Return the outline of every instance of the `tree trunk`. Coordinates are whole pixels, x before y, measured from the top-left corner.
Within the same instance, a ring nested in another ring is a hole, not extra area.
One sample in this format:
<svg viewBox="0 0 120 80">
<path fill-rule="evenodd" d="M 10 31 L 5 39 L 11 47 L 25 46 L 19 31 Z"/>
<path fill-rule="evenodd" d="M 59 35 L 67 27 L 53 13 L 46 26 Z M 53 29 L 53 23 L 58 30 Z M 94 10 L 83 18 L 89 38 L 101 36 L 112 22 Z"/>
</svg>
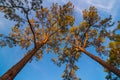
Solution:
<svg viewBox="0 0 120 80">
<path fill-rule="evenodd" d="M 1 76 L 0 80 L 13 80 L 18 73 L 19 73 L 26 64 L 34 55 L 39 49 L 41 46 L 44 46 L 42 45 L 38 46 L 40 47 L 34 48 L 25 56 L 15 65 L 4 74 Z"/>
<path fill-rule="evenodd" d="M 120 70 L 113 66 L 109 64 L 103 60 L 102 61 L 99 57 L 95 56 L 84 49 L 85 48 L 79 47 L 80 50 L 90 57 L 94 60 L 96 61 L 104 67 L 115 74 L 119 77 L 120 77 Z"/>
</svg>

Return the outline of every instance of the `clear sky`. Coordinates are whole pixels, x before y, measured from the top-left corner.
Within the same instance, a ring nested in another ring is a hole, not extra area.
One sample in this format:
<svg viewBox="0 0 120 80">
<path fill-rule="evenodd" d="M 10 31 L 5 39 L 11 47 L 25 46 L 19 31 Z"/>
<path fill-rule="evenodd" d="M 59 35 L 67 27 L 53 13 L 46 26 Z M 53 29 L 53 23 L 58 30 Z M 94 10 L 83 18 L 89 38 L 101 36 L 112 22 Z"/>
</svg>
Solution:
<svg viewBox="0 0 120 80">
<path fill-rule="evenodd" d="M 30 64 L 29 62 L 16 77 L 14 80 L 62 80 L 61 76 L 63 71 L 65 67 L 64 65 L 61 67 L 56 66 L 51 60 L 51 57 L 55 56 L 51 54 L 44 54 L 43 59 L 39 61 L 33 60 Z M 97 8 L 100 15 L 100 16 L 105 17 L 112 15 L 114 21 L 120 20 L 120 14 L 119 16 L 120 7 L 119 2 L 120 4 L 120 0 L 43 0 L 43 6 L 49 7 L 53 2 L 56 3 L 56 2 L 59 4 L 64 4 L 68 2 L 69 1 L 73 2 L 74 6 L 75 6 L 75 10 L 74 14 L 76 18 L 76 24 L 78 25 L 82 18 L 81 19 L 82 15 L 81 14 L 82 10 L 90 8 L 88 7 L 90 6 L 94 6 Z M 77 76 L 81 78 L 83 80 L 105 80 L 105 74 L 107 74 L 103 72 L 103 67 L 85 55 L 83 54 L 81 58 L 79 60 L 77 64 L 80 68 L 77 72 Z M 0 48 L 0 76 L 3 74 L 17 62 L 23 57 L 26 50 L 22 50 L 21 48 L 17 47 L 12 48 L 4 47 L 5 48 Z M 14 23 L 10 22 L 3 18 L 3 16 L 0 12 L 0 33 L 4 33 L 5 34 L 9 33 L 10 29 L 13 24 Z M 89 51 L 94 54 L 96 54 L 93 48 L 92 47 Z"/>
</svg>

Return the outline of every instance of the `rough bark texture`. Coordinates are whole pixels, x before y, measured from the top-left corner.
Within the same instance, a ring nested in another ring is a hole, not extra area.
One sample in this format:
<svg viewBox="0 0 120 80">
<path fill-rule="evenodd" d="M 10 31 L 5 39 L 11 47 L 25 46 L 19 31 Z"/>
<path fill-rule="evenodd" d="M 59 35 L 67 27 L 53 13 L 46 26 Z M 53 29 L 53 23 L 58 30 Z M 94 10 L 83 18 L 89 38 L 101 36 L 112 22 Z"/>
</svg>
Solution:
<svg viewBox="0 0 120 80">
<path fill-rule="evenodd" d="M 13 80 L 14 78 L 20 71 L 25 65 L 32 57 L 35 53 L 36 53 L 37 49 L 33 49 L 23 58 L 15 65 L 4 74 L 1 78 L 3 80 Z"/>
<path fill-rule="evenodd" d="M 119 77 L 120 77 L 120 70 L 111 65 L 106 62 L 102 60 L 98 57 L 93 55 L 85 50 L 84 48 L 79 47 L 80 50 L 90 57 L 94 60 L 96 61 L 104 67 L 107 68 L 107 69 L 115 74 Z"/>
<path fill-rule="evenodd" d="M 34 55 L 39 49 L 39 48 L 43 46 L 45 44 L 39 45 L 39 47 L 35 48 L 34 48 L 25 56 L 15 65 L 11 68 L 4 74 L 1 76 L 0 80 L 13 80 L 15 77 L 21 70 L 26 64 Z"/>
</svg>

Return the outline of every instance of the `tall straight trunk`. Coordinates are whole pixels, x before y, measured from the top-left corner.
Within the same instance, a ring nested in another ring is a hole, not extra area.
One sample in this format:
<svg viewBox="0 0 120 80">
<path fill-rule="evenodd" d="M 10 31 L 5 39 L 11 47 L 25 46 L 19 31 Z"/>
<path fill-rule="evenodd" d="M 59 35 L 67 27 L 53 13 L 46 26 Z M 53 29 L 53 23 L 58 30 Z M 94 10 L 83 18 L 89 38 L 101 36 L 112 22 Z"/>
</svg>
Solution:
<svg viewBox="0 0 120 80">
<path fill-rule="evenodd" d="M 26 64 L 28 61 L 29 63 L 29 61 L 39 49 L 41 46 L 40 46 L 36 48 L 34 48 L 25 56 L 16 64 L 11 68 L 4 74 L 1 76 L 0 80 L 13 80 L 18 73 L 19 73 Z"/>
<path fill-rule="evenodd" d="M 85 48 L 79 47 L 80 50 L 90 57 L 94 60 L 96 61 L 104 67 L 115 74 L 119 77 L 120 77 L 120 70 L 113 66 L 109 64 L 103 60 L 96 56 L 95 56 L 84 49 Z"/>
</svg>

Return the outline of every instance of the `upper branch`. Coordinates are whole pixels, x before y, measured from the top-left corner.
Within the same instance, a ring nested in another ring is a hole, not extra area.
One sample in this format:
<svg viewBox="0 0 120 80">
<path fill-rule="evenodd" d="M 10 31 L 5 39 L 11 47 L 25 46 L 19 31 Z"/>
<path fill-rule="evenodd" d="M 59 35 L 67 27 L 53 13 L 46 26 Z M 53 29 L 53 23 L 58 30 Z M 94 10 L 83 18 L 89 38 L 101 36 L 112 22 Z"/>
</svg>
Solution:
<svg viewBox="0 0 120 80">
<path fill-rule="evenodd" d="M 36 39 L 34 30 L 30 21 L 28 16 L 28 12 L 27 11 L 26 16 L 27 20 L 31 30 L 33 35 L 34 41 L 34 46 L 36 49 Z"/>
<path fill-rule="evenodd" d="M 17 8 L 22 9 L 26 16 L 26 18 L 31 30 L 34 38 L 34 44 L 36 48 L 36 38 L 35 40 L 36 36 L 35 38 L 35 33 L 33 28 L 32 25 L 29 20 L 28 13 L 30 10 L 29 8 L 25 8 L 21 6 L 12 5 L 10 6 L 0 5 L 1 8 Z"/>
<path fill-rule="evenodd" d="M 83 47 L 84 49 L 87 45 L 87 43 L 89 38 L 88 33 L 85 34 L 86 36 Z"/>
<path fill-rule="evenodd" d="M 84 42 L 86 42 L 84 40 L 86 36 L 86 34 L 88 35 L 88 32 L 91 26 L 91 25 L 89 25 L 85 32 L 83 33 L 81 41 L 82 40 L 82 42 L 84 46 Z M 90 24 L 90 23 L 89 23 Z"/>
</svg>

